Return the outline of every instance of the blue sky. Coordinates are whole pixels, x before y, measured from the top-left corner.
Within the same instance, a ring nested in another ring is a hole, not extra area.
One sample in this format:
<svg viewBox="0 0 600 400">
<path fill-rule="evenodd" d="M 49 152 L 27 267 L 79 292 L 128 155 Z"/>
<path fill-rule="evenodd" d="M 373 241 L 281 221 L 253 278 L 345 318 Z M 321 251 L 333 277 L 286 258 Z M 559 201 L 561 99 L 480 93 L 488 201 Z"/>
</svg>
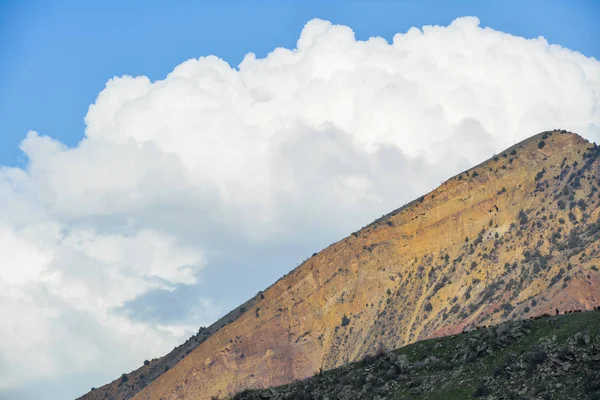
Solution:
<svg viewBox="0 0 600 400">
<path fill-rule="evenodd" d="M 600 28 L 597 22 L 600 15 L 600 2 L 596 0 L 465 1 L 300 1 L 254 2 L 231 1 L 71 1 L 1 0 L 0 8 L 0 165 L 19 165 L 23 160 L 18 145 L 29 129 L 56 138 L 69 145 L 74 145 L 83 137 L 85 112 L 109 78 L 122 75 L 145 75 L 153 79 L 162 79 L 176 65 L 187 59 L 214 53 L 235 67 L 249 51 L 261 56 L 277 47 L 294 48 L 299 32 L 307 21 L 316 17 L 353 27 L 358 40 L 379 35 L 389 40 L 397 32 L 402 32 L 410 27 L 434 24 L 446 25 L 458 16 L 478 15 L 483 26 L 529 38 L 543 36 L 551 43 L 555 43 L 600 59 Z"/>
<path fill-rule="evenodd" d="M 13 263 L 0 262 L 0 320 L 13 322 L 0 326 L 0 399 L 69 399 L 139 366 L 142 360 L 160 356 L 197 330 L 276 281 L 310 255 L 439 185 L 443 180 L 544 129 L 569 128 L 598 143 L 600 136 L 600 27 L 600 1 L 245 1 L 0 1 L 0 253 Z M 214 54 L 236 68 L 249 51 L 258 56 L 233 72 L 214 58 L 185 63 L 190 59 Z M 84 117 L 101 92 L 88 124 L 90 139 L 84 143 Z M 392 46 L 379 41 L 357 42 L 378 35 L 390 42 L 396 33 L 405 34 Z M 439 24 L 439 28 L 408 33 L 409 28 Z M 125 75 L 149 77 L 136 79 L 108 79 Z M 539 37 L 570 50 L 549 47 Z M 22 140 L 31 164 L 18 147 Z M 152 85 L 171 73 L 174 78 Z M 45 363 L 28 364 L 35 357 Z"/>
</svg>

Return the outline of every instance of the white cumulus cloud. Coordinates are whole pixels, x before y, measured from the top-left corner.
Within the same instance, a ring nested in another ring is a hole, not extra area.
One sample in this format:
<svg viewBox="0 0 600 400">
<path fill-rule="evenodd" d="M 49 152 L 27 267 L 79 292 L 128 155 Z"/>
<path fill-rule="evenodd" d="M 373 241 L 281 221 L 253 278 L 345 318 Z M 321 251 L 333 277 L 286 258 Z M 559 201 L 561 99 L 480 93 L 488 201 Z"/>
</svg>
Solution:
<svg viewBox="0 0 600 400">
<path fill-rule="evenodd" d="M 249 53 L 236 69 L 213 55 L 183 62 L 162 80 L 126 76 L 110 79 L 86 115 L 85 137 L 72 149 L 54 139 L 35 132 L 28 133 L 20 146 L 28 159 L 26 168 L 0 168 L 0 320 L 0 391 L 22 386 L 33 380 L 101 370 L 118 373 L 137 367 L 145 357 L 167 350 L 197 327 L 190 320 L 158 325 L 118 311 L 127 304 L 156 289 L 169 290 L 198 281 L 198 272 L 238 242 L 253 246 L 302 243 L 324 245 L 435 187 L 444 179 L 539 131 L 556 128 L 573 130 L 596 142 L 600 137 L 600 62 L 541 39 L 526 39 L 481 27 L 477 18 L 465 16 L 446 26 L 428 26 L 395 35 L 391 43 L 379 37 L 357 42 L 351 28 L 316 19 L 306 23 L 295 49 L 278 48 L 261 60 Z M 204 305 L 224 300 L 204 299 Z"/>
</svg>

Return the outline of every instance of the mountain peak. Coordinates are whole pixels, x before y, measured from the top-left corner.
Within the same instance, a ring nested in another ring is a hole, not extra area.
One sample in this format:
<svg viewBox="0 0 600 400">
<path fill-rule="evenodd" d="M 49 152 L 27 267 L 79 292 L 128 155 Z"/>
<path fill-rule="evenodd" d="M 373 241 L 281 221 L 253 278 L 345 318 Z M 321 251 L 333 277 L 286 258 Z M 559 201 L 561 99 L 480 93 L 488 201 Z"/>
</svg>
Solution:
<svg viewBox="0 0 600 400">
<path fill-rule="evenodd" d="M 436 189 L 416 200 L 388 214 L 310 258 L 236 312 L 230 323 L 220 327 L 180 361 L 138 393 L 134 399 L 160 399 L 225 397 L 245 388 L 257 388 L 283 384 L 360 359 L 379 348 L 392 349 L 423 339 L 451 334 L 516 318 L 523 318 L 560 310 L 589 309 L 600 303 L 600 236 L 598 182 L 600 167 L 599 148 L 576 134 L 558 130 L 541 133 L 519 143 L 478 165 L 449 179 Z M 101 399 L 102 390 L 87 394 L 86 399 Z M 122 391 L 111 389 L 117 399 Z"/>
</svg>

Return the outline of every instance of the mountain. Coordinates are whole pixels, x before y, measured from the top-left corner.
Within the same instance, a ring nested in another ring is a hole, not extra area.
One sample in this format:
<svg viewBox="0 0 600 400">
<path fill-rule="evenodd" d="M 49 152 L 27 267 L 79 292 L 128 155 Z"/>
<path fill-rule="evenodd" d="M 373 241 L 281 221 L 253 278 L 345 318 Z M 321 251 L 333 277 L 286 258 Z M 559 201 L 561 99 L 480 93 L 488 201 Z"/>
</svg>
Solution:
<svg viewBox="0 0 600 400">
<path fill-rule="evenodd" d="M 465 334 L 421 341 L 391 352 L 381 352 L 364 360 L 325 372 L 308 379 L 280 387 L 246 391 L 235 396 L 233 400 L 314 400 L 327 398 L 334 400 L 383 399 L 422 399 L 441 400 L 481 398 L 491 395 L 496 399 L 600 399 L 600 310 L 528 320 L 520 320 L 469 332 Z"/>
<path fill-rule="evenodd" d="M 525 318 L 559 310 L 591 309 L 600 303 L 600 235 L 599 206 L 600 148 L 575 134 L 564 131 L 551 131 L 535 135 L 477 166 L 450 179 L 428 194 L 387 215 L 316 254 L 232 314 L 226 324 L 215 327 L 200 340 L 195 339 L 169 362 L 169 368 L 155 368 L 152 380 L 139 372 L 153 367 L 152 363 L 82 397 L 86 399 L 126 399 L 136 392 L 135 399 L 209 399 L 214 396 L 226 397 L 243 389 L 281 385 L 364 358 L 378 349 L 394 349 L 420 340 L 454 334 L 483 325 L 494 325 L 512 319 Z"/>
</svg>

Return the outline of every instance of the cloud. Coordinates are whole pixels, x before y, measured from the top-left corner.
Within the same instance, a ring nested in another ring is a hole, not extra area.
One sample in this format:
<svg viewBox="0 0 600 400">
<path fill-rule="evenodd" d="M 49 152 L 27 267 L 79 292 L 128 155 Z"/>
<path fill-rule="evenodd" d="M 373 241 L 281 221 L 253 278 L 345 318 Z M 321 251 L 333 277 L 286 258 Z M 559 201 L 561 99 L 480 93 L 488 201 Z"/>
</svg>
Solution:
<svg viewBox="0 0 600 400">
<path fill-rule="evenodd" d="M 73 148 L 35 132 L 28 133 L 20 146 L 28 159 L 27 167 L 0 169 L 0 314 L 0 392 L 22 387 L 38 379 L 51 379 L 109 370 L 114 376 L 140 365 L 140 360 L 162 353 L 221 312 L 227 298 L 190 290 L 201 287 L 203 268 L 214 271 L 229 262 L 228 282 L 243 294 L 250 290 L 234 278 L 248 273 L 259 276 L 270 254 L 255 249 L 313 248 L 323 246 L 435 187 L 443 180 L 522 139 L 546 129 L 567 128 L 597 142 L 600 137 L 600 62 L 539 39 L 524 39 L 479 26 L 479 19 L 465 16 L 446 26 L 428 26 L 395 35 L 391 43 L 379 37 L 357 42 L 350 28 L 315 19 L 305 25 L 295 49 L 277 48 L 262 60 L 249 53 L 236 69 L 212 55 L 182 62 L 163 80 L 152 82 L 146 77 L 116 77 L 110 80 L 87 112 L 85 138 Z M 169 317 L 164 301 L 183 308 Z M 254 249 L 246 259 L 234 251 L 238 249 Z M 277 255 L 287 262 L 290 269 L 297 260 Z M 75 393 L 88 389 L 73 383 Z"/>
</svg>

